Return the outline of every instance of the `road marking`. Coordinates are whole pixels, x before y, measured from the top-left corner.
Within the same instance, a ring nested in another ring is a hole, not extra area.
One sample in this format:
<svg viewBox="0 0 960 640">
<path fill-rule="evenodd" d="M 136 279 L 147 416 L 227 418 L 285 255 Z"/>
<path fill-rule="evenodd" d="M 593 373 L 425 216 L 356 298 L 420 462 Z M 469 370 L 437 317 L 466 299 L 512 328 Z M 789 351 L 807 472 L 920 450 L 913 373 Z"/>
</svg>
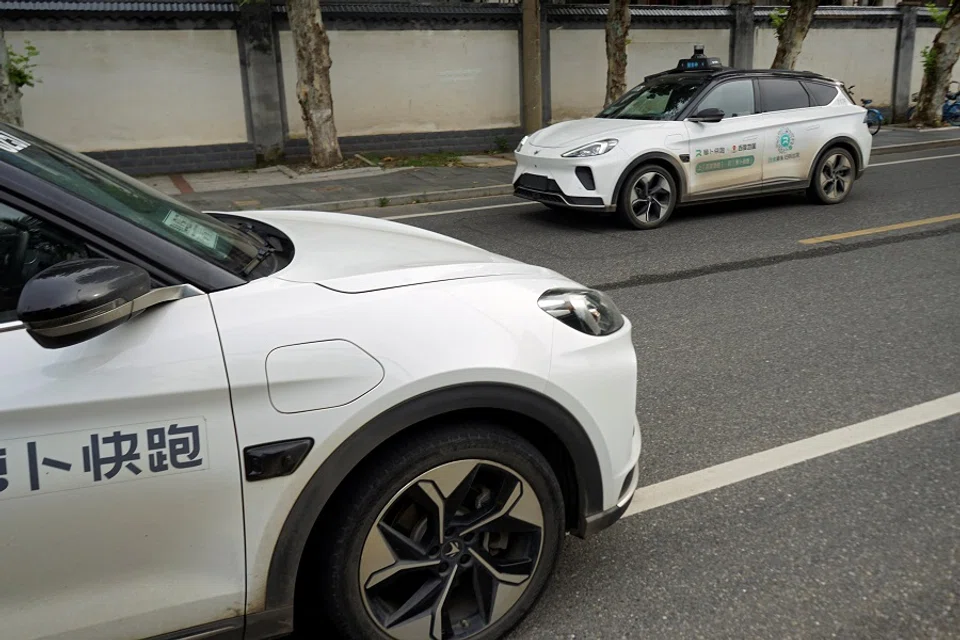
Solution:
<svg viewBox="0 0 960 640">
<path fill-rule="evenodd" d="M 870 163 L 869 168 L 894 165 L 917 162 L 936 160 L 946 158 L 960 157 L 960 153 L 955 153 L 951 154 L 937 156 L 918 158 L 908 159 L 871 164 Z"/>
<path fill-rule="evenodd" d="M 960 413 L 960 392 L 943 397 L 862 422 L 754 454 L 655 484 L 640 488 L 635 492 L 633 501 L 623 517 L 631 516 L 711 491 L 848 448 L 942 419 Z"/>
<path fill-rule="evenodd" d="M 823 236 L 804 239 L 799 241 L 799 244 L 810 245 L 862 236 L 875 234 L 921 226 L 954 220 L 960 220 L 960 213 L 941 216 L 923 219 L 908 221 L 879 227 L 869 228 Z"/>
<path fill-rule="evenodd" d="M 380 218 L 386 220 L 398 220 L 442 215 L 503 208 L 529 206 L 537 206 L 539 203 L 531 202 L 521 202 L 519 203 L 510 203 L 449 210 L 389 216 Z"/>
</svg>

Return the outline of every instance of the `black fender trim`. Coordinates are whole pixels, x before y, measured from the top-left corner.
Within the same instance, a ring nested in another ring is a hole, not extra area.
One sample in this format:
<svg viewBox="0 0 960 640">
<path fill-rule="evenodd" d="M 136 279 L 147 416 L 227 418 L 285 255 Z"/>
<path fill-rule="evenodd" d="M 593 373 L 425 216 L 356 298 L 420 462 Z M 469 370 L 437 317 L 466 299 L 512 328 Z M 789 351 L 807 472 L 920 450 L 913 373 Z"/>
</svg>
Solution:
<svg viewBox="0 0 960 640">
<path fill-rule="evenodd" d="M 578 422 L 566 409 L 542 394 L 520 387 L 504 384 L 462 384 L 433 391 L 412 398 L 378 416 L 351 435 L 325 460 L 309 480 L 287 516 L 274 549 L 266 581 L 265 610 L 289 610 L 293 607 L 298 567 L 312 529 L 324 507 L 345 478 L 377 447 L 409 427 L 453 412 L 474 409 L 509 411 L 536 421 L 552 432 L 563 445 L 573 462 L 578 491 L 580 531 L 585 532 L 587 518 L 602 510 L 602 478 L 596 453 L 586 433 Z"/>
<path fill-rule="evenodd" d="M 687 183 L 685 171 L 679 161 L 672 156 L 664 152 L 655 151 L 646 153 L 633 160 L 622 173 L 616 185 L 611 201 L 612 205 L 616 207 L 618 198 L 624 182 L 629 175 L 638 167 L 642 164 L 651 160 L 665 161 L 671 165 L 674 169 L 676 174 L 679 178 L 680 196 L 678 203 L 683 200 L 687 192 Z"/>
<path fill-rule="evenodd" d="M 858 143 L 852 138 L 848 136 L 836 136 L 824 144 L 811 166 L 809 172 L 807 180 L 808 186 L 813 184 L 813 180 L 817 165 L 828 150 L 838 144 L 846 145 L 852 148 L 856 165 L 856 178 L 859 179 L 863 174 L 865 170 L 863 164 L 863 157 L 861 149 Z"/>
</svg>

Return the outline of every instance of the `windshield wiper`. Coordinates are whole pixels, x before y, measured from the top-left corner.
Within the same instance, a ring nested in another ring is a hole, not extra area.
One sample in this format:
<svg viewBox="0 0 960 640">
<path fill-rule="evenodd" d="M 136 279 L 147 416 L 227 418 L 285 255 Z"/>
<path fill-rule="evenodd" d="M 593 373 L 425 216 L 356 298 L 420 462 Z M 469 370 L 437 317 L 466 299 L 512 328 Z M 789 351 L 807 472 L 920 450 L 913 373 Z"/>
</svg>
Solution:
<svg viewBox="0 0 960 640">
<path fill-rule="evenodd" d="M 241 275 L 248 276 L 258 267 L 271 255 L 277 251 L 274 247 L 267 242 L 264 242 L 258 249 L 256 256 L 248 262 L 241 271 Z"/>
</svg>

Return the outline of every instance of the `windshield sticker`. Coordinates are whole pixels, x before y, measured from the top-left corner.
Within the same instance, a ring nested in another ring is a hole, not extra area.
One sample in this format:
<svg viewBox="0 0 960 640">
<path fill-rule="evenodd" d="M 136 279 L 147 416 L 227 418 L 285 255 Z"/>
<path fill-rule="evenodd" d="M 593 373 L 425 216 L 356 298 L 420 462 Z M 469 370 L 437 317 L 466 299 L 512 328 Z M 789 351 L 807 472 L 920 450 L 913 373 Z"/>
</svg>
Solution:
<svg viewBox="0 0 960 640">
<path fill-rule="evenodd" d="M 29 147 L 30 144 L 5 132 L 0 132 L 0 150 L 6 151 L 12 153 L 17 153 Z"/>
<path fill-rule="evenodd" d="M 203 418 L 195 417 L 152 423 L 63 433 L 0 441 L 0 501 L 54 492 L 93 487 L 122 482 L 209 469 L 205 422 Z"/>
<path fill-rule="evenodd" d="M 724 170 L 748 167 L 753 165 L 755 160 L 755 156 L 751 155 L 724 159 L 701 162 L 696 165 L 696 173 L 701 173 Z"/>
<path fill-rule="evenodd" d="M 217 245 L 218 237 L 216 232 L 197 222 L 175 211 L 170 211 L 164 219 L 163 224 L 173 230 L 210 249 L 215 250 Z"/>
</svg>

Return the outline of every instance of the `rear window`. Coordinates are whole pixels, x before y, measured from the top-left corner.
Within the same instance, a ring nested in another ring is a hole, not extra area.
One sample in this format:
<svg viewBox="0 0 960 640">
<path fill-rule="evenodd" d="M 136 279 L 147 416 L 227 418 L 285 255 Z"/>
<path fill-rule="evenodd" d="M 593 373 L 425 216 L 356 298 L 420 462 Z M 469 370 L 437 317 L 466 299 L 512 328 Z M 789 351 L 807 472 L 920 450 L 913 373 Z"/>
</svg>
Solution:
<svg viewBox="0 0 960 640">
<path fill-rule="evenodd" d="M 819 106 L 824 106 L 830 104 L 836 97 L 839 89 L 835 86 L 818 83 L 803 83 L 815 102 Z"/>
<path fill-rule="evenodd" d="M 798 80 L 784 79 L 760 79 L 762 106 L 764 112 L 779 111 L 792 109 L 805 108 L 810 106 L 809 96 Z"/>
</svg>

